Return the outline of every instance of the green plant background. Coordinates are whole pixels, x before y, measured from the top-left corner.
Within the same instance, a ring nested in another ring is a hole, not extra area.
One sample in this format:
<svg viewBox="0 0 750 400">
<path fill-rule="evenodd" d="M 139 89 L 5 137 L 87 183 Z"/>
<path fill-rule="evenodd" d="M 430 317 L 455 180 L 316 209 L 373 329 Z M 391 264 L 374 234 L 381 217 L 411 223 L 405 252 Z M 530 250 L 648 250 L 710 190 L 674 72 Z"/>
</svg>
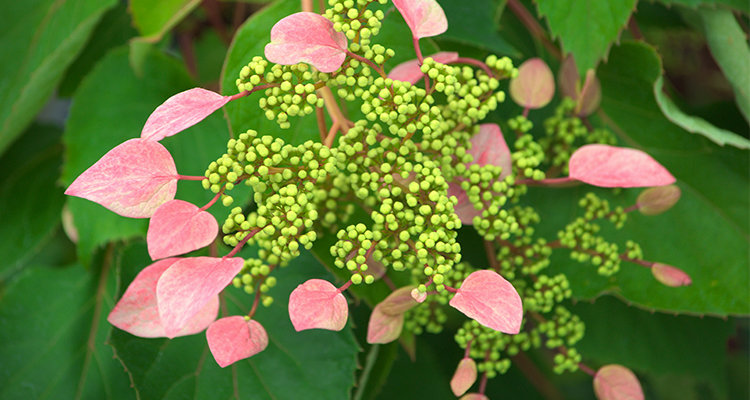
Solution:
<svg viewBox="0 0 750 400">
<path fill-rule="evenodd" d="M 109 149 L 138 134 L 150 112 L 172 94 L 198 85 L 233 95 L 236 72 L 254 55 L 261 54 L 274 22 L 300 9 L 299 1 L 149 1 L 38 0 L 4 5 L 0 18 L 0 235 L 0 396 L 4 399 L 301 399 L 452 399 L 448 383 L 462 353 L 451 338 L 462 319 L 452 313 L 443 334 L 403 338 L 401 343 L 369 346 L 364 339 L 370 307 L 388 293 L 378 287 L 356 293 L 363 301 L 352 299 L 350 322 L 342 332 L 294 332 L 286 314 L 287 294 L 299 283 L 311 277 L 335 279 L 326 268 L 325 247 L 318 246 L 279 272 L 274 305 L 257 313 L 272 339 L 266 351 L 223 370 L 213 362 L 202 334 L 173 340 L 137 338 L 109 326 L 105 317 L 137 271 L 149 263 L 144 240 L 147 221 L 124 219 L 91 202 L 63 196 L 64 187 Z M 647 258 L 681 267 L 693 277 L 692 287 L 667 289 L 654 281 L 646 270 L 626 265 L 614 278 L 603 278 L 562 254 L 553 259 L 552 269 L 568 274 L 576 299 L 570 307 L 586 321 L 587 332 L 579 347 L 586 363 L 595 367 L 610 363 L 625 364 L 639 375 L 648 399 L 748 399 L 748 318 L 750 311 L 748 133 L 750 58 L 747 41 L 748 2 L 740 0 L 628 0 L 605 2 L 558 1 L 440 0 L 451 26 L 445 34 L 422 42 L 425 55 L 445 49 L 480 58 L 490 52 L 512 57 L 518 64 L 528 57 L 543 57 L 555 71 L 560 60 L 543 45 L 543 39 L 576 56 L 581 71 L 595 67 L 603 89 L 602 106 L 590 122 L 614 130 L 621 144 L 645 150 L 675 174 L 684 197 L 673 209 L 657 218 L 634 215 L 624 231 L 610 233 L 617 241 L 632 237 L 641 243 Z M 283 132 L 259 113 L 253 96 L 232 103 L 179 136 L 163 140 L 182 174 L 202 175 L 205 166 L 223 152 L 230 133 L 251 128 L 296 143 L 318 137 L 313 119 L 298 121 Z M 583 373 L 552 375 L 549 354 L 532 352 L 517 360 L 507 374 L 488 382 L 489 398 L 593 398 L 591 378 Z M 575 202 L 586 189 L 531 190 L 528 197 L 543 217 L 540 233 L 550 238 L 577 212 Z M 408 30 L 398 12 L 389 12 L 379 38 L 398 52 L 388 67 L 414 57 Z M 199 204 L 212 197 L 193 182 L 180 182 L 178 197 Z M 239 290 L 228 289 L 223 297 L 227 311 L 246 309 L 252 299 Z M 511 8 L 522 5 L 547 37 L 532 36 Z M 638 191 L 600 192 L 616 205 L 631 205 Z M 509 102 L 489 118 L 501 123 L 522 110 Z M 466 251 L 481 246 L 468 228 L 459 233 Z M 540 122 L 550 111 L 531 112 L 531 119 Z M 248 201 L 250 192 L 235 194 L 236 201 Z"/>
</svg>

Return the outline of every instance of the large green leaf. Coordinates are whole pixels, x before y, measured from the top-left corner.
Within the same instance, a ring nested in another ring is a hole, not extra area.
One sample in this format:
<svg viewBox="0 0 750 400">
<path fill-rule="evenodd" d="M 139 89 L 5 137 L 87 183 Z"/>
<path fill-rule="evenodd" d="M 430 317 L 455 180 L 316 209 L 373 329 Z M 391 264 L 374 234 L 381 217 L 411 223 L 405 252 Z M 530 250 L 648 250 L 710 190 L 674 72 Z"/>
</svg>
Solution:
<svg viewBox="0 0 750 400">
<path fill-rule="evenodd" d="M 536 0 L 539 15 L 546 18 L 552 35 L 560 38 L 564 53 L 573 53 L 580 72 L 590 68 L 594 68 L 601 59 L 606 59 L 610 46 L 618 37 L 621 30 L 627 23 L 629 17 L 635 7 L 637 0 L 603 1 L 550 0 Z"/>
<path fill-rule="evenodd" d="M 111 328 L 105 318 L 112 308 L 116 282 L 111 265 L 105 260 L 100 274 L 92 274 L 80 265 L 62 268 L 36 266 L 26 269 L 6 286 L 0 302 L 0 319 L 3 327 L 0 333 L 0 397 L 9 400 L 36 399 L 135 399 L 133 392 L 128 386 L 128 379 L 118 362 L 112 358 L 113 351 L 103 343 Z"/>
<path fill-rule="evenodd" d="M 696 8 L 701 6 L 714 8 L 718 6 L 721 7 L 727 7 L 736 9 L 746 13 L 750 12 L 750 3 L 744 0 L 658 0 L 662 3 L 669 5 L 676 4 Z"/>
<path fill-rule="evenodd" d="M 102 14 L 109 8 L 115 4 L 115 0 L 72 0 L 63 2 L 50 0 L 11 2 L 3 5 L 3 10 L 0 14 L 0 24 L 3 28 L 0 37 L 0 54 L 2 58 L 0 64 L 0 125 L 0 152 L 10 145 L 14 138 L 19 135 L 42 107 L 61 78 L 66 68 L 74 59 L 83 46 Z"/>
<path fill-rule="evenodd" d="M 145 0 L 130 0 L 129 4 L 131 13 L 133 17 L 133 23 L 146 41 L 153 42 L 159 41 L 165 33 L 173 27 L 196 7 L 200 4 L 200 0 L 163 0 L 159 1 Z"/>
<path fill-rule="evenodd" d="M 183 66 L 161 53 L 151 51 L 145 59 L 143 76 L 137 76 L 129 66 L 127 48 L 119 48 L 104 58 L 82 84 L 76 93 L 64 137 L 66 145 L 66 163 L 63 170 L 63 181 L 66 185 L 113 147 L 131 138 L 138 137 L 145 121 L 152 111 L 169 97 L 193 86 Z M 70 198 L 68 202 L 79 232 L 79 253 L 82 263 L 87 264 L 94 249 L 105 242 L 141 235 L 145 232 L 147 221 L 122 217 L 100 206 L 82 199 Z M 184 175 L 202 175 L 207 165 L 226 151 L 227 129 L 220 115 L 216 113 L 200 123 L 175 136 L 162 141 L 174 157 L 178 171 Z M 191 181 L 180 181 L 178 188 L 177 198 L 203 205 L 214 196 L 211 192 L 203 190 L 199 182 Z M 209 210 L 218 218 L 223 218 L 225 213 L 220 205 L 216 205 Z M 247 198 L 249 190 L 243 187 L 235 189 L 240 200 Z"/>
<path fill-rule="evenodd" d="M 490 51 L 502 56 L 518 57 L 520 53 L 500 35 L 495 21 L 496 5 L 496 0 L 473 0 L 471 7 L 467 7 L 465 1 L 461 0 L 439 0 L 448 20 L 448 30 L 437 39 L 446 39 L 458 42 L 462 44 L 480 48 Z"/>
<path fill-rule="evenodd" d="M 222 369 L 214 361 L 207 346 L 205 336 L 201 334 L 173 339 L 142 339 L 118 330 L 113 331 L 110 342 L 130 375 L 135 389 L 140 399 L 177 399 L 181 398 L 204 399 L 230 398 L 267 399 L 346 399 L 354 382 L 357 347 L 349 327 L 340 332 L 317 330 L 295 332 L 287 314 L 287 300 L 293 288 L 309 278 L 331 279 L 309 253 L 305 253 L 288 266 L 274 273 L 279 283 L 268 293 L 276 299 L 270 307 L 258 309 L 255 319 L 263 325 L 269 335 L 269 346 L 261 353 Z M 241 315 L 248 312 L 253 297 L 231 287 L 224 294 L 228 315 Z M 122 264 L 124 282 L 149 260 L 141 247 L 138 254 L 127 255 Z"/>
<path fill-rule="evenodd" d="M 55 128 L 32 125 L 25 136 L 19 139 L 0 160 L 0 170 L 4 171 L 0 184 L 0 235 L 0 252 L 3 256 L 0 266 L 0 281 L 20 267 L 39 251 L 60 224 L 59 216 L 64 202 L 62 191 L 56 184 L 62 159 L 62 147 L 59 143 L 61 131 Z"/>
</svg>

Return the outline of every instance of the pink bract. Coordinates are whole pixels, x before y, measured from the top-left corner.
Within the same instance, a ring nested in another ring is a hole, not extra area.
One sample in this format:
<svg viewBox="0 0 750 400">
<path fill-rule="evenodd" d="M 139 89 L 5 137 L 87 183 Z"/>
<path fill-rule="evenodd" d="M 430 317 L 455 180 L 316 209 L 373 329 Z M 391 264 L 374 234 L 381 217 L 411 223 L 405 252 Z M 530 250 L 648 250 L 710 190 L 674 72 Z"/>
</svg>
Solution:
<svg viewBox="0 0 750 400">
<path fill-rule="evenodd" d="M 689 286 L 692 282 L 692 281 L 689 275 L 680 269 L 666 264 L 659 263 L 655 263 L 651 268 L 652 273 L 656 280 L 665 285 L 671 287 Z"/>
<path fill-rule="evenodd" d="M 400 81 L 409 82 L 413 84 L 419 81 L 424 75 L 420 68 L 419 60 L 414 59 L 402 63 L 393 68 L 388 74 L 387 78 Z M 428 56 L 428 57 L 442 64 L 448 64 L 455 61 L 459 58 L 459 54 L 455 52 L 441 52 Z"/>
<path fill-rule="evenodd" d="M 488 400 L 488 397 L 482 394 L 476 393 L 470 393 L 461 397 L 459 400 Z"/>
<path fill-rule="evenodd" d="M 131 139 L 112 149 L 79 176 L 64 193 L 68 195 L 84 198 L 99 204 L 122 216 L 133 218 L 149 218 L 160 205 L 174 198 L 177 186 L 177 171 L 170 153 L 160 143 L 139 139 Z"/>
<path fill-rule="evenodd" d="M 107 320 L 113 325 L 136 336 L 149 338 L 167 336 L 159 315 L 157 304 L 156 289 L 158 280 L 167 269 L 180 260 L 177 257 L 158 261 L 144 268 L 134 279 L 108 316 Z M 174 336 L 182 336 L 194 334 L 204 330 L 214 321 L 218 313 L 219 303 L 218 296 L 213 296 Z"/>
<path fill-rule="evenodd" d="M 261 324 L 254 320 L 247 321 L 243 316 L 232 316 L 219 319 L 209 326 L 206 332 L 207 341 L 211 352 L 217 363 L 223 368 L 239 360 L 253 356 L 266 348 L 268 344 L 268 336 Z"/>
<path fill-rule="evenodd" d="M 348 317 L 348 305 L 346 299 L 340 291 L 328 281 L 317 279 L 310 279 L 294 289 L 290 296 L 288 308 L 290 319 L 296 331 L 311 329 L 324 329 L 338 331 L 345 327 Z"/>
<path fill-rule="evenodd" d="M 394 315 L 384 313 L 380 304 L 374 308 L 369 318 L 367 337 L 367 342 L 371 344 L 379 343 L 382 344 L 388 343 L 398 339 L 403 329 L 404 317 L 403 313 Z"/>
<path fill-rule="evenodd" d="M 376 306 L 376 308 L 380 308 L 383 313 L 391 315 L 400 315 L 419 304 L 413 299 L 411 293 L 414 288 L 413 286 L 405 286 L 394 291 Z"/>
<path fill-rule="evenodd" d="M 517 76 L 511 80 L 509 88 L 510 94 L 514 102 L 525 108 L 534 109 L 541 108 L 550 102 L 554 94 L 555 88 L 555 84 L 553 75 L 551 71 L 544 61 L 539 58 L 533 58 L 526 61 L 519 67 Z"/>
<path fill-rule="evenodd" d="M 166 137 L 172 136 L 198 123 L 231 100 L 231 96 L 224 96 L 202 88 L 193 88 L 172 96 L 154 110 L 147 120 L 141 134 L 142 139 L 158 141 Z"/>
<path fill-rule="evenodd" d="M 268 60 L 277 64 L 290 65 L 302 62 L 307 62 L 322 72 L 333 72 L 340 68 L 346 57 L 346 52 L 348 47 L 347 40 L 344 34 L 333 29 L 333 23 L 321 15 L 309 12 L 300 12 L 285 17 L 274 25 L 271 31 L 271 41 L 265 48 L 265 55 Z"/>
<path fill-rule="evenodd" d="M 617 147 L 600 144 L 591 144 L 582 147 L 574 152 L 569 161 L 569 173 L 571 178 L 599 187 L 643 187 L 669 185 L 675 182 L 675 178 L 660 164 L 644 152 L 634 149 Z"/>
<path fill-rule="evenodd" d="M 231 258 L 194 257 L 181 259 L 164 272 L 158 281 L 156 291 L 159 314 L 168 337 L 174 337 L 188 321 L 194 315 L 225 288 L 240 271 L 244 264 L 244 260 L 238 257 Z"/>
<path fill-rule="evenodd" d="M 213 216 L 209 213 L 188 202 L 180 200 L 172 200 L 159 207 L 150 220 L 147 235 L 148 252 L 153 260 L 183 254 L 207 246 L 214 240 L 218 232 L 218 224 Z"/>
<path fill-rule="evenodd" d="M 490 270 L 480 270 L 472 273 L 466 278 L 449 303 L 450 305 L 481 324 L 490 328 L 504 333 L 517 334 L 520 330 L 523 314 L 523 308 L 521 298 L 511 283 L 495 272 Z"/>
<path fill-rule="evenodd" d="M 477 376 L 477 369 L 476 362 L 471 358 L 463 358 L 460 362 L 450 382 L 451 389 L 455 396 L 460 396 L 470 389 L 472 385 L 476 382 Z"/>
<path fill-rule="evenodd" d="M 393 3 L 400 12 L 411 31 L 414 39 L 435 36 L 444 33 L 447 29 L 448 23 L 444 12 L 436 0 L 393 0 Z"/>
<path fill-rule="evenodd" d="M 633 372 L 627 368 L 620 365 L 613 364 L 602 367 L 598 370 L 594 377 L 593 384 L 596 395 L 599 400 L 643 400 L 644 396 L 638 379 Z"/>
</svg>

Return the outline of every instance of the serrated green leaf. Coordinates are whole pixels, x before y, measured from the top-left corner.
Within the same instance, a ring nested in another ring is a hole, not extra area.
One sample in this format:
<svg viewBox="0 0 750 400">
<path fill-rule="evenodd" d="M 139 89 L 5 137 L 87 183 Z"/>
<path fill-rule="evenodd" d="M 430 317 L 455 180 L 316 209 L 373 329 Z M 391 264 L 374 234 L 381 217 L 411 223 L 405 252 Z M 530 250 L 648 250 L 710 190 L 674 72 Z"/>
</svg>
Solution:
<svg viewBox="0 0 750 400">
<path fill-rule="evenodd" d="M 32 125 L 25 136 L 11 146 L 8 152 L 0 160 L 0 170 L 5 171 L 0 183 L 0 238 L 0 252 L 3 256 L 0 266 L 0 281 L 6 278 L 20 267 L 39 251 L 60 224 L 59 217 L 64 201 L 61 188 L 56 184 L 62 159 L 62 147 L 59 142 L 61 131 L 56 128 Z"/>
<path fill-rule="evenodd" d="M 658 0 L 665 5 L 671 5 L 676 4 L 694 8 L 701 7 L 710 7 L 714 8 L 718 6 L 721 7 L 728 7 L 736 9 L 746 13 L 750 12 L 750 3 L 744 0 Z"/>
<path fill-rule="evenodd" d="M 274 399 L 297 399 L 301 397 L 313 399 L 346 399 L 354 382 L 357 347 L 349 327 L 340 332 L 317 330 L 295 332 L 287 314 L 288 295 L 300 283 L 311 278 L 332 279 L 307 252 L 287 266 L 274 272 L 279 284 L 268 293 L 276 299 L 270 307 L 259 309 L 255 317 L 265 328 L 269 337 L 269 346 L 259 354 L 222 369 L 216 363 L 209 352 L 204 334 L 172 339 L 142 339 L 118 330 L 113 331 L 110 341 L 131 376 L 134 387 L 140 399 L 174 399 L 181 398 L 204 399 L 229 398 Z M 223 293 L 229 315 L 242 315 L 249 311 L 253 298 L 239 289 L 229 288 Z M 142 245 L 125 257 L 122 266 L 124 275 L 133 276 L 142 265 L 149 262 Z"/>
<path fill-rule="evenodd" d="M 686 114 L 679 109 L 663 91 L 663 76 L 660 76 L 654 84 L 654 96 L 659 107 L 666 117 L 674 123 L 689 132 L 699 134 L 722 146 L 726 144 L 742 149 L 750 149 L 750 140 L 747 139 L 733 132 L 719 128 L 704 119 Z"/>
<path fill-rule="evenodd" d="M 115 286 L 114 274 L 109 274 L 110 268 L 105 265 L 100 274 L 94 274 L 79 265 L 62 268 L 36 266 L 26 269 L 7 285 L 0 303 L 0 321 L 4 321 L 0 334 L 0 397 L 10 400 L 33 399 L 103 399 L 114 400 L 135 398 L 133 391 L 128 386 L 128 379 L 118 362 L 112 358 L 112 349 L 103 344 L 110 328 L 105 318 L 113 305 Z"/>
<path fill-rule="evenodd" d="M 600 60 L 606 60 L 611 45 L 618 37 L 621 30 L 627 23 L 629 16 L 633 12 L 637 0 L 608 1 L 547 0 L 536 0 L 539 15 L 546 18 L 552 35 L 560 39 L 564 54 L 573 53 L 580 72 L 584 72 L 590 68 L 595 68 Z"/>
<path fill-rule="evenodd" d="M 161 39 L 161 37 L 200 4 L 200 0 L 162 0 L 158 1 L 144 0 L 130 0 L 129 5 L 130 11 L 133 17 L 133 22 L 135 26 L 141 34 L 143 40 L 153 43 Z"/>
<path fill-rule="evenodd" d="M 448 20 L 448 30 L 437 38 L 441 40 L 445 39 L 455 41 L 465 45 L 481 48 L 495 53 L 501 56 L 517 57 L 521 54 L 498 33 L 498 28 L 494 20 L 496 5 L 494 0 L 473 0 L 471 7 L 467 7 L 464 0 L 440 0 L 439 2 L 445 13 Z"/>
<path fill-rule="evenodd" d="M 0 24 L 3 28 L 3 34 L 0 38 L 0 52 L 3 56 L 0 65 L 0 125 L 0 153 L 4 151 L 26 127 L 41 108 L 52 93 L 67 67 L 74 59 L 86 42 L 101 16 L 106 10 L 115 4 L 115 0 L 73 0 L 64 2 L 46 0 L 37 2 L 18 2 L 6 4 L 0 14 Z"/>
</svg>

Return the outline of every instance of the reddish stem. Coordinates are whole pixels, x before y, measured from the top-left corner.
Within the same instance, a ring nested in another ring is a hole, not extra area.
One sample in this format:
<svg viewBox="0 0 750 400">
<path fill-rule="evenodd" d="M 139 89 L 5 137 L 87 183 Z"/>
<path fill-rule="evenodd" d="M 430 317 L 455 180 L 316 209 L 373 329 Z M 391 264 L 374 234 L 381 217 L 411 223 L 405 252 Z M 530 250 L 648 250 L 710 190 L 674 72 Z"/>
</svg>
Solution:
<svg viewBox="0 0 750 400">
<path fill-rule="evenodd" d="M 222 190 L 213 197 L 207 204 L 200 208 L 200 211 L 204 211 L 211 207 L 220 197 L 223 193 L 223 187 Z"/>
<path fill-rule="evenodd" d="M 380 67 L 372 61 L 368 59 L 358 55 L 352 52 L 347 50 L 346 54 L 351 57 L 370 66 L 373 69 L 383 78 L 386 78 L 387 76 L 381 67 Z"/>
<path fill-rule="evenodd" d="M 176 177 L 181 180 L 197 181 L 201 181 L 207 177 L 203 176 L 193 176 L 181 175 L 177 174 Z"/>
<path fill-rule="evenodd" d="M 459 63 L 473 65 L 478 67 L 485 71 L 490 77 L 496 77 L 495 73 L 491 69 L 488 65 L 481 61 L 476 59 L 463 57 L 459 57 L 454 63 Z"/>
<path fill-rule="evenodd" d="M 338 288 L 338 293 L 340 293 L 348 289 L 352 284 L 351 280 L 350 280 L 345 283 L 345 284 Z"/>
<path fill-rule="evenodd" d="M 418 64 L 421 66 L 423 62 L 424 59 L 419 45 L 419 39 L 417 38 L 413 38 L 413 43 L 416 55 L 418 60 Z"/>
<path fill-rule="evenodd" d="M 452 293 L 457 293 L 457 289 L 454 288 L 446 285 L 444 285 L 445 290 L 446 290 Z"/>
<path fill-rule="evenodd" d="M 579 361 L 578 365 L 579 369 L 591 376 L 593 377 L 597 374 L 596 373 L 594 370 L 583 363 Z"/>
<path fill-rule="evenodd" d="M 261 231 L 261 228 L 256 228 L 251 231 L 236 245 L 232 251 L 223 257 L 224 258 L 228 258 L 233 256 L 238 252 L 241 250 L 241 249 L 247 242 L 249 240 L 256 234 Z"/>
<path fill-rule="evenodd" d="M 520 179 L 515 182 L 518 184 L 525 184 L 531 186 L 537 186 L 560 187 L 566 187 L 574 185 L 580 182 L 570 177 L 562 177 L 560 178 L 549 178 L 540 180 L 526 179 Z"/>
</svg>

